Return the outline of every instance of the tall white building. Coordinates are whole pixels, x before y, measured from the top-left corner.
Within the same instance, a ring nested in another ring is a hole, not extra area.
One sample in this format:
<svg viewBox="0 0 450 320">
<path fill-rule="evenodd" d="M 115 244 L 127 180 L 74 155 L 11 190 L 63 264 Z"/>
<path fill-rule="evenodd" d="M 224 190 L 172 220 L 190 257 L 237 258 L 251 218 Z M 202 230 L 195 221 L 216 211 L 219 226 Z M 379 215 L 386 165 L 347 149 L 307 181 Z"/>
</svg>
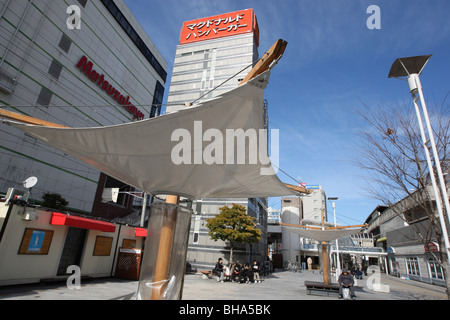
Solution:
<svg viewBox="0 0 450 320">
<path fill-rule="evenodd" d="M 248 9 L 236 12 L 184 22 L 180 36 L 180 44 L 177 46 L 167 104 L 166 113 L 170 113 L 186 107 L 185 103 L 197 102 L 215 97 L 236 87 L 241 79 L 249 72 L 258 59 L 259 31 L 256 17 L 252 9 Z"/>
<path fill-rule="evenodd" d="M 303 194 L 300 196 L 303 204 L 303 220 L 313 223 L 321 223 L 323 214 L 324 221 L 328 221 L 327 212 L 327 201 L 325 192 L 320 185 L 308 185 L 305 187 L 313 192 L 309 194 Z"/>
<path fill-rule="evenodd" d="M 326 228 L 330 225 L 327 217 L 326 194 L 320 185 L 307 185 L 306 188 L 313 192 L 309 194 L 302 194 L 296 197 L 286 197 L 281 199 L 282 210 L 281 215 L 282 222 L 285 223 L 297 225 L 322 226 L 322 220 Z M 317 241 L 306 238 L 282 228 L 282 247 L 283 261 L 289 261 L 298 263 L 305 262 L 309 256 L 312 258 L 314 264 L 319 264 L 318 260 Z"/>
<path fill-rule="evenodd" d="M 213 98 L 236 87 L 252 68 L 258 58 L 259 32 L 256 17 L 252 9 L 238 11 L 184 22 L 180 35 L 180 42 L 177 47 L 167 104 L 166 113 L 172 113 L 184 108 L 189 104 Z M 212 269 L 220 256 L 227 264 L 229 259 L 229 246 L 222 241 L 215 241 L 211 240 L 206 227 L 206 219 L 215 217 L 219 212 L 219 208 L 225 206 L 231 206 L 235 203 L 247 207 L 247 213 L 256 218 L 259 227 L 263 232 L 262 240 L 257 244 L 250 246 L 245 244 L 234 250 L 233 262 L 238 261 L 242 264 L 256 259 L 262 262 L 266 260 L 267 244 L 267 199 L 263 198 L 243 199 L 198 199 L 194 205 L 195 213 L 192 220 L 187 260 L 193 268 L 202 269 Z"/>
<path fill-rule="evenodd" d="M 114 125 L 148 118 L 159 114 L 167 75 L 167 63 L 122 0 L 75 0 L 70 2 L 57 0 L 0 0 L 0 107 L 22 114 L 72 127 L 89 127 Z M 39 181 L 32 191 L 32 198 L 39 200 L 43 192 L 59 193 L 68 201 L 70 208 L 89 213 L 96 207 L 97 214 L 112 218 L 125 213 L 132 202 L 132 197 L 121 196 L 118 203 L 108 207 L 102 196 L 104 188 L 124 187 L 123 183 L 114 180 L 89 167 L 5 124 L 0 124 L 1 137 L 0 144 L 0 192 L 5 193 L 9 187 L 23 188 L 22 183 L 27 177 L 36 176 Z"/>
</svg>

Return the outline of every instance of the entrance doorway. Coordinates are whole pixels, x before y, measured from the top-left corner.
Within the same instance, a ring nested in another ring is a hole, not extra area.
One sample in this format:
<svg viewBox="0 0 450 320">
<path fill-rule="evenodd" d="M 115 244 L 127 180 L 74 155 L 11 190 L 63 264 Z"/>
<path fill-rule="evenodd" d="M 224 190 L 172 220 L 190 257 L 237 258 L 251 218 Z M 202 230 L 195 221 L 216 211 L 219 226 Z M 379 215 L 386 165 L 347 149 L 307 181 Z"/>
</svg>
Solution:
<svg viewBox="0 0 450 320">
<path fill-rule="evenodd" d="M 78 228 L 69 227 L 63 250 L 58 269 L 57 275 L 66 275 L 67 269 L 70 265 L 75 265 L 80 266 L 81 259 L 87 233 L 87 230 Z"/>
</svg>

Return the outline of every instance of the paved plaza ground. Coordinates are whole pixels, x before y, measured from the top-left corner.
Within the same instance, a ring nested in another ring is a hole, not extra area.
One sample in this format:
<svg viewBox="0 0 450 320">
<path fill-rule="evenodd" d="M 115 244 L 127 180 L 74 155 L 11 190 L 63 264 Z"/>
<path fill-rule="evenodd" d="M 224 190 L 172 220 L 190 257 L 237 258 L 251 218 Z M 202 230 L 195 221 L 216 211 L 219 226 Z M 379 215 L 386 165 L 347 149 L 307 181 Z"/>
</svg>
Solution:
<svg viewBox="0 0 450 320">
<path fill-rule="evenodd" d="M 255 284 L 243 284 L 227 282 L 221 283 L 213 279 L 204 279 L 201 274 L 189 274 L 185 276 L 183 295 L 183 300 L 198 300 L 234 301 L 257 300 L 266 301 L 275 300 L 337 300 L 337 296 L 308 295 L 304 283 L 306 281 L 322 281 L 322 274 L 316 271 L 306 271 L 300 272 L 280 271 L 261 278 L 263 282 Z M 105 279 L 94 279 L 82 281 L 80 289 L 69 290 L 64 282 L 43 285 L 37 284 L 33 285 L 0 287 L 0 300 L 133 300 L 139 282 L 109 278 Z M 368 286 L 367 281 L 368 277 L 358 281 L 356 289 L 357 300 L 447 300 L 445 288 L 411 280 L 405 280 L 382 274 L 379 282 L 385 286 L 389 286 L 389 293 L 372 291 Z"/>
</svg>

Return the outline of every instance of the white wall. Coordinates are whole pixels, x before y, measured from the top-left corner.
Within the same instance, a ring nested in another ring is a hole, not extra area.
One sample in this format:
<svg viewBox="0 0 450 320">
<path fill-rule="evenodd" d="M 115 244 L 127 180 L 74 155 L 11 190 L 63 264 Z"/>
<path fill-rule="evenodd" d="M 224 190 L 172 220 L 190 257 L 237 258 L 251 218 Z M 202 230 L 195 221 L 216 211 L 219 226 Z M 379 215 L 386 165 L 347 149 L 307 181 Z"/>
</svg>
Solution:
<svg viewBox="0 0 450 320">
<path fill-rule="evenodd" d="M 38 282 L 42 279 L 55 278 L 69 227 L 49 224 L 52 215 L 52 211 L 46 211 L 42 209 L 26 208 L 28 212 L 35 212 L 36 216 L 36 220 L 32 221 L 27 221 L 23 220 L 23 213 L 24 207 L 14 205 L 10 213 L 3 236 L 0 243 L 0 285 L 6 285 Z M 136 239 L 136 248 L 142 248 L 143 238 L 133 236 L 135 227 L 125 226 L 120 226 L 116 224 L 116 229 L 114 233 L 107 233 L 95 230 L 88 230 L 80 266 L 82 276 L 101 277 L 111 276 L 111 270 L 115 270 L 115 266 L 119 248 L 122 244 L 123 239 Z M 54 232 L 48 254 L 44 255 L 30 254 L 18 254 L 24 233 L 26 228 L 49 230 L 53 230 Z M 109 256 L 94 256 L 93 253 L 97 235 L 113 237 L 113 241 L 110 254 Z M 0 216 L 5 216 L 10 206 L 0 202 Z"/>
</svg>

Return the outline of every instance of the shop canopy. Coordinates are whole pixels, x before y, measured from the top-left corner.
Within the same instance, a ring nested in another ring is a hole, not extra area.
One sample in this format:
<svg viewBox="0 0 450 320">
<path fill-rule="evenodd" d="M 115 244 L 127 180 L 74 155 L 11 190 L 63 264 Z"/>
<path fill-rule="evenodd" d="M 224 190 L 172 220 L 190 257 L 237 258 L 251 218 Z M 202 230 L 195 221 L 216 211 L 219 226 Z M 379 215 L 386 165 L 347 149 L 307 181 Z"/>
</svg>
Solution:
<svg viewBox="0 0 450 320">
<path fill-rule="evenodd" d="M 57 128 L 8 122 L 13 126 L 65 153 L 90 165 L 98 170 L 123 182 L 151 194 L 168 194 L 184 196 L 192 199 L 215 198 L 242 198 L 287 196 L 295 194 L 279 180 L 267 156 L 267 133 L 264 129 L 264 90 L 268 84 L 270 71 L 266 71 L 242 85 L 218 97 L 167 115 L 136 122 L 105 127 L 87 128 Z M 277 151 L 278 146 L 275 141 L 272 154 Z"/>
<path fill-rule="evenodd" d="M 147 237 L 147 229 L 141 228 L 136 228 L 135 231 L 135 236 L 138 237 Z"/>
<path fill-rule="evenodd" d="M 108 222 L 87 218 L 66 214 L 55 212 L 53 212 L 51 217 L 50 224 L 53 225 L 60 225 L 73 227 L 85 229 L 96 230 L 104 232 L 115 232 L 116 226 L 113 224 Z"/>
</svg>

